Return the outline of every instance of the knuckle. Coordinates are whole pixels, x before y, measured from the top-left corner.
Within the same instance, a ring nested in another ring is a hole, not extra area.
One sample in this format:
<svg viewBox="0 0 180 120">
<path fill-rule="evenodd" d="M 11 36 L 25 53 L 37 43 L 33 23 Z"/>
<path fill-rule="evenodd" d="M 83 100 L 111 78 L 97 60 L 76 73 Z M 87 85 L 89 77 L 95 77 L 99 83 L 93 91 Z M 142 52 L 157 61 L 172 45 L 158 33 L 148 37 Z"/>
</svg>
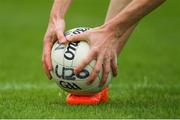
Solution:
<svg viewBox="0 0 180 120">
<path fill-rule="evenodd" d="M 110 71 L 111 70 L 105 70 L 104 74 L 105 72 L 105 75 L 108 75 Z"/>
<path fill-rule="evenodd" d="M 66 39 L 62 36 L 60 37 L 58 37 L 58 41 L 61 42 L 66 41 Z"/>
<path fill-rule="evenodd" d="M 64 35 L 60 33 L 61 34 L 57 34 L 58 38 L 60 39 L 64 39 Z"/>
<path fill-rule="evenodd" d="M 93 48 L 93 52 L 96 56 L 99 52 L 99 49 L 97 48 Z"/>
<path fill-rule="evenodd" d="M 97 75 L 100 71 L 100 68 L 95 68 L 94 70 Z"/>
<path fill-rule="evenodd" d="M 88 64 L 88 60 L 86 59 L 83 61 L 82 62 L 83 65 L 87 65 Z"/>
<path fill-rule="evenodd" d="M 110 72 L 110 65 L 107 65 L 105 69 L 105 72 Z"/>
</svg>

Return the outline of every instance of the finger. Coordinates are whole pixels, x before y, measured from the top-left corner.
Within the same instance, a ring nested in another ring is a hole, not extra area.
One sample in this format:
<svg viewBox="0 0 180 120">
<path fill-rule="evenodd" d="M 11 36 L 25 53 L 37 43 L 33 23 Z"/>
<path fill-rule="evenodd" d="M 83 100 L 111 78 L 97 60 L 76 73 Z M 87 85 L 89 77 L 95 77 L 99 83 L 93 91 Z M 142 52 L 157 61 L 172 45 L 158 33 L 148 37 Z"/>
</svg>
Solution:
<svg viewBox="0 0 180 120">
<path fill-rule="evenodd" d="M 52 79 L 51 75 L 45 62 L 43 60 L 43 67 L 44 71 L 50 81 Z"/>
<path fill-rule="evenodd" d="M 46 42 L 44 46 L 44 51 L 43 49 L 44 55 L 44 61 L 49 71 L 53 70 L 52 69 L 52 65 L 51 56 L 51 50 L 53 45 L 54 44 L 50 42 Z"/>
<path fill-rule="evenodd" d="M 99 86 L 103 86 L 106 82 L 111 68 L 110 67 L 110 58 L 108 58 L 104 60 L 103 69 L 103 74 L 102 79 L 99 85 Z"/>
<path fill-rule="evenodd" d="M 50 72 L 52 69 L 51 55 L 51 51 L 54 39 L 53 37 L 45 37 L 44 41 L 43 56 L 42 55 L 43 59 L 42 57 L 43 67 L 45 72 L 48 78 L 51 79 L 52 78 Z"/>
<path fill-rule="evenodd" d="M 65 37 L 63 32 L 59 30 L 59 31 L 56 32 L 59 43 L 66 43 L 67 41 Z"/>
<path fill-rule="evenodd" d="M 91 61 L 94 60 L 97 54 L 96 53 L 94 50 L 91 50 L 86 58 L 83 59 L 81 63 L 80 61 L 80 64 L 76 67 L 75 67 L 74 71 L 75 73 L 79 73 L 89 64 L 90 64 Z"/>
<path fill-rule="evenodd" d="M 66 38 L 68 42 L 72 42 L 81 41 L 87 41 L 88 39 L 87 32 L 85 32 L 83 33 L 70 36 L 67 36 Z"/>
<path fill-rule="evenodd" d="M 102 67 L 103 61 L 103 56 L 99 56 L 101 57 L 98 57 L 96 64 L 92 72 L 88 78 L 87 83 L 88 85 L 92 83 L 97 77 Z"/>
<path fill-rule="evenodd" d="M 111 61 L 111 65 L 113 76 L 117 76 L 118 74 L 118 69 L 117 62 L 117 58 L 118 57 L 114 56 Z"/>
</svg>

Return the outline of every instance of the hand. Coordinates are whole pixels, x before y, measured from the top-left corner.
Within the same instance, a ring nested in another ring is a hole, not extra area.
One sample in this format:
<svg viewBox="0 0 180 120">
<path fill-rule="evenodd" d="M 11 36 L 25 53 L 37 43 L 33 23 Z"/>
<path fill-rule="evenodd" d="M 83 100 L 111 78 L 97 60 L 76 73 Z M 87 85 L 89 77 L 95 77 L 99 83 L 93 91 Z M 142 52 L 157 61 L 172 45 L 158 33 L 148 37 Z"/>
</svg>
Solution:
<svg viewBox="0 0 180 120">
<path fill-rule="evenodd" d="M 112 69 L 113 75 L 116 76 L 118 72 L 117 62 L 116 43 L 117 41 L 116 34 L 115 30 L 110 30 L 103 26 L 95 28 L 94 28 L 87 31 L 78 35 L 70 36 L 67 37 L 67 41 L 70 42 L 72 42 L 84 40 L 88 42 L 90 46 L 90 51 L 88 55 L 75 69 L 75 73 L 78 73 L 93 60 L 97 60 L 97 61 L 92 72 L 88 78 L 87 83 L 90 84 L 95 80 L 99 73 L 102 68 L 103 70 L 103 74 L 102 79 L 100 83 L 101 86 L 105 84 L 108 77 L 108 75 L 111 69 Z"/>
<path fill-rule="evenodd" d="M 67 40 L 66 39 L 64 35 L 65 23 L 64 19 L 60 19 L 56 20 L 50 20 L 47 31 L 44 37 L 44 44 L 42 58 L 43 67 L 48 78 L 50 79 L 52 78 L 50 72 L 52 69 L 51 54 L 51 50 L 54 43 L 54 42 L 58 40 L 59 42 L 63 42 Z"/>
</svg>

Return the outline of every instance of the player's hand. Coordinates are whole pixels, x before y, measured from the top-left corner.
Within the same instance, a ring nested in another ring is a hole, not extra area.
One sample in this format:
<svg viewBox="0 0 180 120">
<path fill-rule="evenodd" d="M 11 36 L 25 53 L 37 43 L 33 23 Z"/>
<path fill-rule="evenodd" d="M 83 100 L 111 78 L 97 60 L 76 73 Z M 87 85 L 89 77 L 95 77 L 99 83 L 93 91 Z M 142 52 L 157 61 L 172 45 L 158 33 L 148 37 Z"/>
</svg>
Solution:
<svg viewBox="0 0 180 120">
<path fill-rule="evenodd" d="M 88 78 L 88 84 L 90 84 L 95 80 L 99 73 L 102 68 L 103 70 L 103 74 L 102 79 L 100 85 L 104 85 L 105 84 L 111 69 L 112 69 L 113 75 L 116 76 L 118 72 L 117 62 L 116 58 L 117 54 L 116 50 L 117 38 L 115 30 L 111 30 L 103 26 L 101 26 L 89 30 L 85 32 L 78 35 L 70 36 L 67 37 L 67 41 L 70 42 L 80 41 L 83 40 L 87 41 L 90 45 L 90 51 L 88 55 L 75 69 L 75 73 L 79 73 L 85 67 L 93 60 L 97 60 L 97 61 L 92 72 Z"/>
<path fill-rule="evenodd" d="M 66 41 L 66 39 L 64 35 L 65 23 L 64 19 L 52 20 L 54 19 L 50 20 L 46 34 L 45 34 L 43 43 L 44 43 L 43 47 L 42 60 L 44 70 L 48 78 L 50 79 L 52 78 L 50 72 L 52 69 L 51 54 L 51 50 L 54 43 L 55 42 L 58 40 L 60 41 L 58 42 L 62 42 Z"/>
</svg>

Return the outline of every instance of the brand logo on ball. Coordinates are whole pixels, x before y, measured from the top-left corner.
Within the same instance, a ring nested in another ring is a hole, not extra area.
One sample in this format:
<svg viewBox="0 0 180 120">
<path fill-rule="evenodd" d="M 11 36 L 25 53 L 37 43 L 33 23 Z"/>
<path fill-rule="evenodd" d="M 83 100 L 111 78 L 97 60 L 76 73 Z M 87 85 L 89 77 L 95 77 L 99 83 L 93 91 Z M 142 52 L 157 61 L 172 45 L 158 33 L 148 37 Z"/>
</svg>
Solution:
<svg viewBox="0 0 180 120">
<path fill-rule="evenodd" d="M 74 29 L 70 31 L 65 33 L 65 36 L 73 36 L 74 34 L 77 35 L 75 34 L 80 34 L 90 29 L 88 28 L 77 28 L 75 29 Z"/>
<path fill-rule="evenodd" d="M 72 68 L 64 67 L 60 67 L 58 66 L 60 65 L 56 65 L 55 69 L 55 73 L 58 78 L 66 80 L 77 80 L 77 79 L 81 80 L 82 78 L 82 80 L 86 79 L 89 75 L 89 71 L 85 69 L 82 70 L 79 74 L 75 74 L 74 71 L 74 69 Z M 60 69 L 62 68 L 62 70 L 59 70 L 63 72 L 59 73 L 58 71 L 59 67 Z"/>
<path fill-rule="evenodd" d="M 64 54 L 64 57 L 68 60 L 73 60 L 75 56 L 75 52 L 79 43 L 79 41 L 76 42 L 70 43 L 69 43 L 66 50 Z M 64 35 L 69 36 L 67 35 L 73 36 L 74 34 L 77 35 L 75 34 L 80 34 L 88 30 L 90 28 L 77 28 L 76 30 L 72 31 L 69 32 Z"/>
<path fill-rule="evenodd" d="M 64 57 L 68 60 L 73 60 L 75 56 L 75 52 L 79 43 L 79 41 L 77 42 L 69 43 L 66 50 L 64 54 Z"/>
<path fill-rule="evenodd" d="M 73 34 L 80 34 L 90 29 L 88 28 L 77 28 L 74 32 L 73 30 Z"/>
<path fill-rule="evenodd" d="M 71 83 L 63 81 L 59 81 L 59 84 L 64 88 L 66 88 L 75 90 L 79 89 L 80 90 L 82 89 L 77 85 L 75 83 Z"/>
</svg>

